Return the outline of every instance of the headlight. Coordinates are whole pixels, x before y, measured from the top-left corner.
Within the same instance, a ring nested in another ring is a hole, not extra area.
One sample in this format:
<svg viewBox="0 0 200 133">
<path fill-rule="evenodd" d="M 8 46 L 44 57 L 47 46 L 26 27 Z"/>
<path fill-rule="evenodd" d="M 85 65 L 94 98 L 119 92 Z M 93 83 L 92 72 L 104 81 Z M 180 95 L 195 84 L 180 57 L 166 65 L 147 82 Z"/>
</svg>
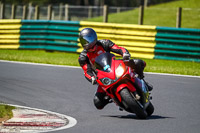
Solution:
<svg viewBox="0 0 200 133">
<path fill-rule="evenodd" d="M 112 80 L 108 78 L 105 78 L 101 79 L 101 82 L 105 85 L 110 85 L 112 82 Z"/>
<path fill-rule="evenodd" d="M 118 78 L 122 76 L 124 72 L 124 68 L 120 65 L 122 64 L 120 64 L 115 71 L 116 77 Z"/>
</svg>

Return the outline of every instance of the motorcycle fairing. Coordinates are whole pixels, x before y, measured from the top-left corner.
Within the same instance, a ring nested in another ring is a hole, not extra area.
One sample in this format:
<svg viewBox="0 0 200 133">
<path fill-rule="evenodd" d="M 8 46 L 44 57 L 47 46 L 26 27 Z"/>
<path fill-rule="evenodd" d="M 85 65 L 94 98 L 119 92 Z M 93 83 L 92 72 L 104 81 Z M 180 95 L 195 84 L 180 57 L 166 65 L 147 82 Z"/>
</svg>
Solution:
<svg viewBox="0 0 200 133">
<path fill-rule="evenodd" d="M 114 56 L 113 55 L 112 60 L 108 61 L 111 63 L 102 63 L 102 60 L 101 63 L 99 63 L 95 61 L 95 67 L 97 68 L 96 71 L 98 79 L 101 81 L 101 79 L 105 78 L 105 77 L 113 80 L 113 82 L 114 84 L 107 85 L 106 86 L 102 83 L 100 83 L 98 84 L 105 88 L 109 88 L 109 87 L 114 85 L 116 83 L 117 83 L 117 81 L 122 79 L 123 77 L 123 76 L 119 78 L 117 78 L 115 72 L 118 66 L 120 65 L 122 66 L 124 70 L 124 74 L 123 74 L 124 76 L 126 72 L 127 73 L 128 70 L 127 69 L 125 65 L 122 61 L 123 60 L 116 60 Z M 105 71 L 105 68 L 108 68 L 108 66 L 112 66 L 111 67 L 109 71 Z M 99 65 L 100 64 L 102 65 Z"/>
<path fill-rule="evenodd" d="M 104 53 L 106 54 L 102 54 L 98 56 L 95 60 L 94 66 L 95 64 L 96 69 L 106 72 L 110 72 L 112 69 L 111 70 L 112 60 L 116 57 L 114 55 L 109 53 Z"/>
<path fill-rule="evenodd" d="M 104 90 L 107 92 L 111 92 L 113 93 L 107 94 L 112 98 L 116 97 L 119 101 L 120 103 L 122 100 L 120 94 L 119 95 L 120 91 L 124 88 L 127 88 L 132 92 L 136 91 L 136 89 L 133 84 L 135 82 L 134 77 L 134 73 L 132 72 L 130 67 L 126 66 L 124 62 L 121 60 L 116 60 L 114 55 L 109 53 L 104 53 L 96 58 L 94 66 L 95 64 L 98 79 L 96 79 L 100 81 L 99 84 L 102 88 Z M 120 66 L 124 69 L 124 72 L 121 77 L 117 78 L 115 72 L 119 65 Z M 108 78 L 112 80 L 112 83 L 108 85 L 104 85 L 101 80 L 106 78 Z M 123 80 L 126 82 L 119 82 L 117 81 L 122 81 Z M 114 92 L 112 90 L 114 89 L 115 90 Z M 112 94 L 114 93 L 114 95 Z"/>
</svg>

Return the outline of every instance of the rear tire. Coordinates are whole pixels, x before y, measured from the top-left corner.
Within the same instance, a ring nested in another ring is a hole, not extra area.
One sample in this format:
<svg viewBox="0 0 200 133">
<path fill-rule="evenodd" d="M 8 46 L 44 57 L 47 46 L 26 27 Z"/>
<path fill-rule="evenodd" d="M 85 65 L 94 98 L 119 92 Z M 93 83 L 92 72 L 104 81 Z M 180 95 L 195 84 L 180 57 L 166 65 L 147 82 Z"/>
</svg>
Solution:
<svg viewBox="0 0 200 133">
<path fill-rule="evenodd" d="M 146 119 L 148 114 L 147 113 L 137 102 L 132 96 L 127 88 L 125 88 L 120 91 L 120 95 L 122 99 L 122 104 L 124 105 L 125 109 L 126 110 L 132 113 L 135 113 L 138 118 L 142 119 Z"/>
<path fill-rule="evenodd" d="M 146 107 L 146 111 L 149 117 L 150 116 L 152 115 L 154 111 L 154 107 L 152 103 L 150 102 L 147 108 Z"/>
</svg>

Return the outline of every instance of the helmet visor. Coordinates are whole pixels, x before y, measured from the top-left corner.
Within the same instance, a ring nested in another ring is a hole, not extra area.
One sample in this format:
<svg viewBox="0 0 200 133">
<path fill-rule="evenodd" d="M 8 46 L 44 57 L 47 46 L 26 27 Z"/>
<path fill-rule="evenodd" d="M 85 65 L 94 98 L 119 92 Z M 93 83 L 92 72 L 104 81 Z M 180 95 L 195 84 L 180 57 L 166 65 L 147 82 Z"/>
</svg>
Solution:
<svg viewBox="0 0 200 133">
<path fill-rule="evenodd" d="M 87 28 L 83 30 L 80 32 L 79 40 L 80 38 L 80 43 L 82 44 L 83 48 L 87 50 L 93 48 L 97 41 L 97 37 L 96 33 L 93 29 Z"/>
</svg>

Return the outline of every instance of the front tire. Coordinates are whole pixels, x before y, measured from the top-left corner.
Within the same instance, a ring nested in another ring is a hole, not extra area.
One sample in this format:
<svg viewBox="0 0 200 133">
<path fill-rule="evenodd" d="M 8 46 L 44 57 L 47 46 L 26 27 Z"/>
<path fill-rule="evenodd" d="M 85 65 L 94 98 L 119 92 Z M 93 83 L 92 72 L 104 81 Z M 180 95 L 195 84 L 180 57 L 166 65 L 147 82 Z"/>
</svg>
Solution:
<svg viewBox="0 0 200 133">
<path fill-rule="evenodd" d="M 120 95 L 122 99 L 122 104 L 124 105 L 125 109 L 126 110 L 132 113 L 135 113 L 138 118 L 142 119 L 146 119 L 148 114 L 147 113 L 137 102 L 130 93 L 128 89 L 129 88 L 125 88 L 120 91 Z"/>
</svg>

